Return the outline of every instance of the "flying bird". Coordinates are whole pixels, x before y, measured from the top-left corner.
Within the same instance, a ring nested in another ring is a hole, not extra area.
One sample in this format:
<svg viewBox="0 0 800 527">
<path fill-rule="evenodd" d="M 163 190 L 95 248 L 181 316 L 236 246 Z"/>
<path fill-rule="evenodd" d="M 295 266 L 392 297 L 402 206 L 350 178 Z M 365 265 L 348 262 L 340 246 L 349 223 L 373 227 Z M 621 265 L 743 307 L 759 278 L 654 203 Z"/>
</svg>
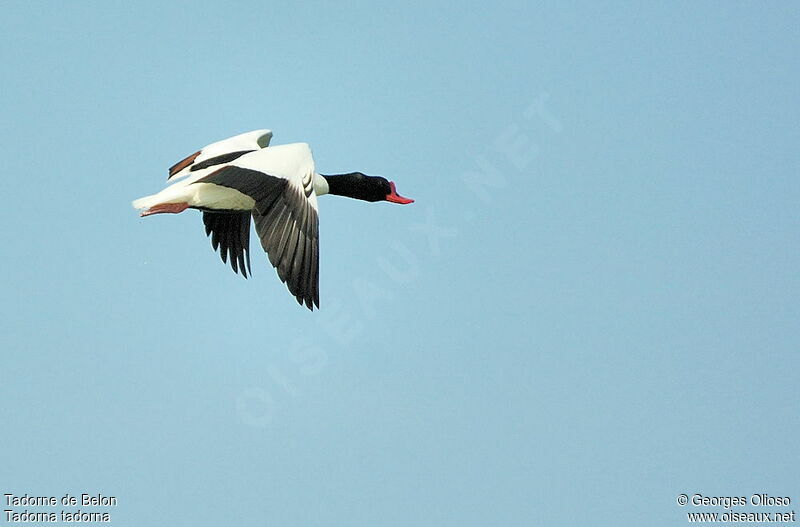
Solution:
<svg viewBox="0 0 800 527">
<path fill-rule="evenodd" d="M 230 260 L 231 268 L 246 278 L 251 272 L 249 245 L 251 216 L 262 246 L 281 280 L 301 305 L 305 304 L 309 309 L 319 308 L 319 286 L 318 195 L 333 194 L 371 202 L 384 201 L 406 205 L 415 201 L 398 195 L 394 183 L 382 177 L 368 176 L 360 172 L 332 175 L 317 174 L 310 147 L 305 142 L 268 147 L 273 133 L 269 130 L 256 130 L 213 143 L 188 156 L 171 167 L 167 181 L 171 184 L 159 193 L 133 200 L 133 207 L 140 210 L 141 217 L 164 213 L 179 213 L 189 208 L 202 210 L 206 234 L 210 236 L 213 249 L 218 250 L 223 262 Z"/>
</svg>

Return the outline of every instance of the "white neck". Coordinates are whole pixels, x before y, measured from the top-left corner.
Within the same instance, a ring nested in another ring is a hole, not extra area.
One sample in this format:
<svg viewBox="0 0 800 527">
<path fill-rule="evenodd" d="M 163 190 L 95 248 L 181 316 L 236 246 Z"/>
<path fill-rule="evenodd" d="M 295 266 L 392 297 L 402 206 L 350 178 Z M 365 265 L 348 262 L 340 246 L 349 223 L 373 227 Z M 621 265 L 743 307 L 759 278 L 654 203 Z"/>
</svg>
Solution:
<svg viewBox="0 0 800 527">
<path fill-rule="evenodd" d="M 321 174 L 314 173 L 313 180 L 313 186 L 315 194 L 319 196 L 329 193 L 329 187 L 328 183 L 325 178 L 320 175 Z"/>
</svg>

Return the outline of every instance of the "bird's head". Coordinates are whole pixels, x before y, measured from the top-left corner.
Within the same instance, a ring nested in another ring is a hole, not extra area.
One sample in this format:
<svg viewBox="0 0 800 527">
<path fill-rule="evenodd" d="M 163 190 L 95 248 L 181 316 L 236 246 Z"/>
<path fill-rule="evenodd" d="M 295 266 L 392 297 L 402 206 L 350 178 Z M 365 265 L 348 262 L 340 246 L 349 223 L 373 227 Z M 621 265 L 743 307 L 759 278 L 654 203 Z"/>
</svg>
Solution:
<svg viewBox="0 0 800 527">
<path fill-rule="evenodd" d="M 409 204 L 415 201 L 397 194 L 395 183 L 379 176 L 369 176 L 359 172 L 353 173 L 330 176 L 324 176 L 329 185 L 330 193 L 340 195 L 371 202 L 384 201 L 401 204 Z"/>
</svg>

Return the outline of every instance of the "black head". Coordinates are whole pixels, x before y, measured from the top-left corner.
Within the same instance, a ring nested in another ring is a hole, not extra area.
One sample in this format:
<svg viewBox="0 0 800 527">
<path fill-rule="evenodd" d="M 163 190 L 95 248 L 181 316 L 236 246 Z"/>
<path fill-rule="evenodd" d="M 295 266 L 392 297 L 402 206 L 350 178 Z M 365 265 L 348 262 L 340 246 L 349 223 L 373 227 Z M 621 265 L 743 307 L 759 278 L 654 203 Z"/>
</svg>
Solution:
<svg viewBox="0 0 800 527">
<path fill-rule="evenodd" d="M 371 202 L 382 201 L 389 201 L 395 203 L 404 204 L 413 203 L 413 199 L 403 197 L 397 194 L 394 183 L 380 176 L 368 176 L 359 172 L 337 175 L 322 175 L 328 183 L 330 194 L 340 195 Z"/>
</svg>

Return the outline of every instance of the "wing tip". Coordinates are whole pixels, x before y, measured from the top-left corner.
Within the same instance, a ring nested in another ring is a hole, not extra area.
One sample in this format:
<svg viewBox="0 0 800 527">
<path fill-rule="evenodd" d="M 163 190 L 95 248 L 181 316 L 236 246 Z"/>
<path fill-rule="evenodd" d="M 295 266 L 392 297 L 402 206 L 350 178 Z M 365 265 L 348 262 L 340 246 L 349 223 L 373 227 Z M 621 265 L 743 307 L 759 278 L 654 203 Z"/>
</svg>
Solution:
<svg viewBox="0 0 800 527">
<path fill-rule="evenodd" d="M 187 167 L 192 164 L 196 157 L 197 157 L 201 154 L 201 150 L 198 151 L 188 156 L 180 161 L 176 163 L 168 169 L 168 179 L 169 179 Z"/>
</svg>

